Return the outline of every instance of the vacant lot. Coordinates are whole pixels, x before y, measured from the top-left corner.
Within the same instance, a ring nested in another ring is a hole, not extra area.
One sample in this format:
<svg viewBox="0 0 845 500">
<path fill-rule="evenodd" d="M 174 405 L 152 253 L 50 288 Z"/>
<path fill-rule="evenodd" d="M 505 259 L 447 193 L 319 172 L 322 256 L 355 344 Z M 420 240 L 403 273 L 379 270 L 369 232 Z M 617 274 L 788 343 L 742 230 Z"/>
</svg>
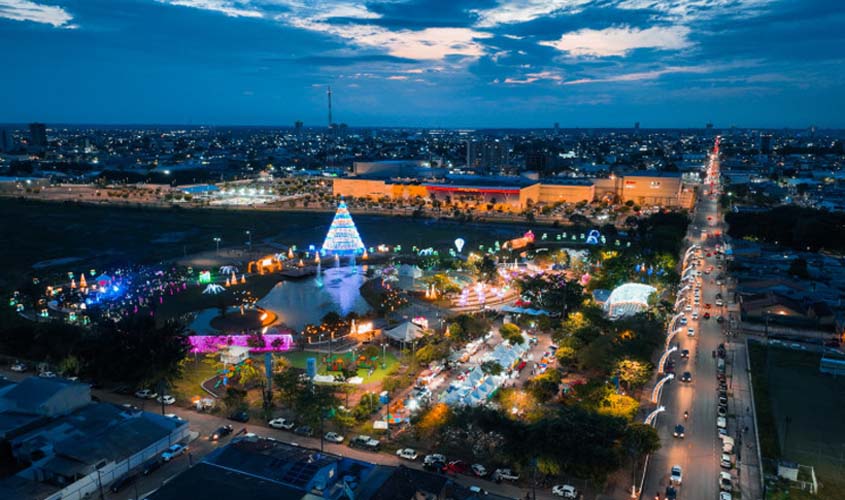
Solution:
<svg viewBox="0 0 845 500">
<path fill-rule="evenodd" d="M 751 343 L 755 391 L 755 397 L 761 397 L 756 382 L 765 376 L 762 386 L 767 386 L 770 411 L 766 407 L 766 401 L 757 401 L 762 441 L 768 435 L 775 434 L 783 458 L 815 467 L 818 479 L 823 485 L 818 497 L 828 499 L 845 499 L 845 428 L 842 424 L 845 419 L 845 378 L 835 378 L 819 373 L 820 354 L 772 347 L 767 348 L 759 344 Z M 771 424 L 767 430 L 765 423 L 768 416 Z"/>
<path fill-rule="evenodd" d="M 33 264 L 40 268 L 39 273 L 77 271 L 93 267 L 99 270 L 129 262 L 149 263 L 215 249 L 214 237 L 222 238 L 221 247 L 244 245 L 247 239 L 245 232 L 250 229 L 254 245 L 264 241 L 306 247 L 311 244 L 321 246 L 332 217 L 332 213 L 199 209 L 134 207 L 81 205 L 74 203 L 51 203 L 5 198 L 0 198 L 0 241 L 5 242 L 0 247 L 0 288 L 17 284 L 21 277 L 33 272 Z M 521 225 L 470 224 L 422 219 L 370 216 L 356 216 L 352 213 L 366 246 L 375 246 L 381 243 L 400 244 L 408 250 L 413 246 L 447 249 L 458 236 L 465 238 L 467 249 L 520 235 L 528 228 Z"/>
</svg>

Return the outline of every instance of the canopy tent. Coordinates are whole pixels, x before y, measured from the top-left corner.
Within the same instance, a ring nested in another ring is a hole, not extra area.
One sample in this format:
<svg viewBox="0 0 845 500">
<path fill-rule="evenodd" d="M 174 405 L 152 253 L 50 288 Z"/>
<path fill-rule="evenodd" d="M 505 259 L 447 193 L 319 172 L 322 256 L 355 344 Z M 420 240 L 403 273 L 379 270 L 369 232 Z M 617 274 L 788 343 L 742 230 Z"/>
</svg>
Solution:
<svg viewBox="0 0 845 500">
<path fill-rule="evenodd" d="M 407 321 L 393 328 L 385 331 L 383 333 L 393 340 L 404 343 L 412 342 L 416 339 L 420 338 L 424 336 L 423 329 L 417 325 L 409 321 Z"/>
</svg>

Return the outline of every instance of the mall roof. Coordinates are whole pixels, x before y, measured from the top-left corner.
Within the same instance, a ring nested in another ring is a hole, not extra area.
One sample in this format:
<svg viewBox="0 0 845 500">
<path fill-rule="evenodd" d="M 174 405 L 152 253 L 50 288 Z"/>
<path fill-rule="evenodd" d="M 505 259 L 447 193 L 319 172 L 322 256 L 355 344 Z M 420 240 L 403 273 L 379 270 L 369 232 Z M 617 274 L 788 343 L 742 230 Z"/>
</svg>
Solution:
<svg viewBox="0 0 845 500">
<path fill-rule="evenodd" d="M 223 468 L 213 464 L 201 462 L 172 478 L 161 488 L 145 498 L 152 500 L 182 500 L 190 498 L 210 499 L 219 498 L 230 500 L 297 500 L 303 498 L 304 492 L 289 487 L 279 483 L 228 468 Z"/>
</svg>

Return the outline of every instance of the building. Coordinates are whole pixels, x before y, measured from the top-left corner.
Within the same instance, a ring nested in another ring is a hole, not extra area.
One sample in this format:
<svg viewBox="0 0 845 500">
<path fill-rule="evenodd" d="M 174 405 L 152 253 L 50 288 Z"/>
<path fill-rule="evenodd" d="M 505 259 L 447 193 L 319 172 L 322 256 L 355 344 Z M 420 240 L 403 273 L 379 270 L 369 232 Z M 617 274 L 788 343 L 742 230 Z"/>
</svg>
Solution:
<svg viewBox="0 0 845 500">
<path fill-rule="evenodd" d="M 158 455 L 170 445 L 187 439 L 189 429 L 186 421 L 103 403 L 92 403 L 89 385 L 64 380 L 31 377 L 18 383 L 7 381 L 0 382 L 0 437 L 10 445 L 18 473 L 0 479 L 0 498 L 23 498 L 53 500 L 80 500 L 95 494 L 114 481 Z"/>
<path fill-rule="evenodd" d="M 28 145 L 31 152 L 40 153 L 46 151 L 48 143 L 46 129 L 46 125 L 42 123 L 31 123 L 29 125 L 30 139 Z"/>
<path fill-rule="evenodd" d="M 356 176 L 333 179 L 333 193 L 337 196 L 361 198 L 406 200 L 418 198 L 434 201 L 446 201 L 460 206 L 508 211 L 520 211 L 537 204 L 576 203 L 583 201 L 603 200 L 610 202 L 631 202 L 643 206 L 654 206 L 692 208 L 695 198 L 695 189 L 690 185 L 686 184 L 679 173 L 634 173 L 593 179 L 541 178 L 534 172 L 526 172 L 520 176 L 493 176 L 450 174 L 441 169 L 422 167 L 413 162 L 356 162 L 354 167 Z"/>
<path fill-rule="evenodd" d="M 9 153 L 15 151 L 16 147 L 12 129 L 0 129 L 0 153 Z"/>
<path fill-rule="evenodd" d="M 480 141 L 471 140 L 466 143 L 466 165 L 468 169 L 480 172 L 490 172 L 500 170 L 509 165 L 510 159 L 510 146 L 506 143 L 497 139 L 498 140 Z"/>
<path fill-rule="evenodd" d="M 251 436 L 234 439 L 227 445 L 212 452 L 203 461 L 167 482 L 159 489 L 145 498 L 149 500 L 182 500 L 186 498 L 224 498 L 228 500 L 310 500 L 322 499 L 343 500 L 351 498 L 358 500 L 452 499 L 457 500 L 504 499 L 504 497 L 475 492 L 456 483 L 450 477 L 402 467 L 383 466 L 282 442 L 271 438 Z"/>
</svg>

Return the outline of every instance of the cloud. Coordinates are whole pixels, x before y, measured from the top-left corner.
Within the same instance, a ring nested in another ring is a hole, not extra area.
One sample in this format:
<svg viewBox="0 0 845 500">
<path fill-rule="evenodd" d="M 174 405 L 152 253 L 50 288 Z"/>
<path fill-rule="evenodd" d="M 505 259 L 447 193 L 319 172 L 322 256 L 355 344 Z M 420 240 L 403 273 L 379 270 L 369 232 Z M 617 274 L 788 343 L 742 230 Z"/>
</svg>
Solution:
<svg viewBox="0 0 845 500">
<path fill-rule="evenodd" d="M 248 6 L 249 2 L 245 2 L 225 0 L 157 0 L 158 2 L 176 6 L 187 7 L 222 13 L 229 17 L 241 17 L 260 18 L 264 17 L 264 12 Z"/>
<path fill-rule="evenodd" d="M 478 9 L 471 11 L 478 16 L 477 27 L 484 28 L 494 27 L 505 24 L 523 23 L 561 11 L 572 13 L 578 12 L 581 7 L 591 2 L 593 0 L 500 0 L 498 6 L 487 9 Z"/>
<path fill-rule="evenodd" d="M 550 71 L 543 71 L 539 72 L 526 74 L 523 78 L 516 78 L 508 77 L 502 83 L 519 85 L 535 83 L 535 82 L 543 80 L 559 82 L 563 81 L 563 77 L 558 73 Z"/>
<path fill-rule="evenodd" d="M 707 65 L 699 66 L 670 66 L 655 70 L 628 73 L 602 77 L 592 78 L 584 78 L 562 82 L 563 85 L 579 85 L 597 83 L 624 82 L 654 80 L 668 74 L 687 73 L 700 74 L 713 71 L 718 68 Z"/>
<path fill-rule="evenodd" d="M 551 41 L 541 41 L 540 45 L 550 46 L 574 56 L 594 56 L 598 57 L 623 56 L 634 49 L 649 48 L 664 50 L 676 50 L 685 48 L 691 45 L 688 39 L 690 29 L 684 25 L 662 27 L 658 26 L 645 29 L 641 29 L 628 26 L 612 27 L 601 30 L 583 29 L 562 35 L 559 40 Z"/>
<path fill-rule="evenodd" d="M 17 21 L 28 21 L 52 25 L 54 27 L 74 28 L 76 26 L 68 24 L 74 17 L 61 7 L 44 5 L 28 0 L 0 0 L 0 17 Z"/>
<path fill-rule="evenodd" d="M 408 80 L 409 77 L 405 75 L 392 75 L 388 77 L 387 76 L 387 80 L 394 80 L 401 81 Z"/>
<path fill-rule="evenodd" d="M 778 0 L 621 0 L 615 7 L 619 9 L 630 10 L 649 10 L 657 12 L 662 18 L 677 21 L 691 22 L 719 17 L 736 17 L 743 18 L 758 15 L 764 11 L 766 6 Z"/>
</svg>

